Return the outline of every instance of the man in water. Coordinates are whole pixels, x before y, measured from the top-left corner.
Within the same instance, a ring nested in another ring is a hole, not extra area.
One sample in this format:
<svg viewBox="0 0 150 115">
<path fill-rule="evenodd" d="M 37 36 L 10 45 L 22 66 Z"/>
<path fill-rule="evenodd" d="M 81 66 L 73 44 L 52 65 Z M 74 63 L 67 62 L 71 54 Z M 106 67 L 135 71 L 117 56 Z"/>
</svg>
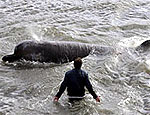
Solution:
<svg viewBox="0 0 150 115">
<path fill-rule="evenodd" d="M 93 90 L 92 86 L 88 78 L 88 74 L 85 71 L 81 70 L 82 62 L 81 58 L 79 57 L 74 60 L 74 69 L 70 70 L 71 71 L 66 72 L 65 77 L 62 83 L 61 84 L 59 91 L 54 98 L 54 101 L 58 101 L 64 91 L 65 91 L 65 90 L 67 86 L 67 91 L 69 98 L 70 101 L 76 100 L 80 100 L 83 99 L 84 95 L 85 95 L 85 91 L 84 87 L 86 86 L 86 88 L 87 88 L 89 92 L 97 102 L 100 102 L 100 99 Z"/>
</svg>

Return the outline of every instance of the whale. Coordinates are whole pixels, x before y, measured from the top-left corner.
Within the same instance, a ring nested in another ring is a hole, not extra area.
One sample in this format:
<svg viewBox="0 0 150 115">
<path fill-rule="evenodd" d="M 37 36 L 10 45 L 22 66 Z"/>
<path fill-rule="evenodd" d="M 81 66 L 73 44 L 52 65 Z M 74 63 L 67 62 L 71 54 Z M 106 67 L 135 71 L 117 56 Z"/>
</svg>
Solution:
<svg viewBox="0 0 150 115">
<path fill-rule="evenodd" d="M 8 62 L 10 63 L 21 60 L 33 61 L 44 62 L 63 63 L 71 62 L 72 61 L 76 58 L 79 57 L 83 58 L 89 55 L 89 54 L 93 54 L 103 56 L 111 54 L 114 50 L 112 47 L 108 46 L 101 46 L 97 44 L 92 44 L 76 42 L 58 41 L 44 41 L 40 42 L 31 40 L 27 40 L 20 43 L 14 48 L 14 52 L 11 54 L 3 56 L 2 59 L 4 62 Z"/>
<path fill-rule="evenodd" d="M 147 40 L 143 42 L 137 47 L 136 46 L 136 51 L 140 52 L 138 53 L 143 53 L 149 51 L 150 51 L 150 40 Z"/>
</svg>

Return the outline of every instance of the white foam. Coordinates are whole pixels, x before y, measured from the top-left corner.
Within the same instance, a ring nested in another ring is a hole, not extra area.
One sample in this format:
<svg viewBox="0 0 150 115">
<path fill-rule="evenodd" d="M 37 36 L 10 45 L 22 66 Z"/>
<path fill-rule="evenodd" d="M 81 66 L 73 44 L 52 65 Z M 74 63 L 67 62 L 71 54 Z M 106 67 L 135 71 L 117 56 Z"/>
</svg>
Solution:
<svg viewBox="0 0 150 115">
<path fill-rule="evenodd" d="M 134 37 L 126 38 L 122 40 L 117 44 L 124 47 L 137 47 L 138 46 L 145 41 L 150 39 L 150 38 L 143 37 L 139 37 L 135 36 Z"/>
</svg>

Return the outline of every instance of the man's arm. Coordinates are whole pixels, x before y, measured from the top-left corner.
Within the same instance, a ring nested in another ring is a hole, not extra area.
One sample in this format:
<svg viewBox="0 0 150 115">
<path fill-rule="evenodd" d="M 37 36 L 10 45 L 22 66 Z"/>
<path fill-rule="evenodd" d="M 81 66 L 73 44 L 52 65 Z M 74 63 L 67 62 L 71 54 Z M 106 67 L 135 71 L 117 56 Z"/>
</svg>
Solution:
<svg viewBox="0 0 150 115">
<path fill-rule="evenodd" d="M 85 79 L 85 83 L 86 87 L 91 95 L 92 95 L 94 99 L 96 99 L 97 102 L 101 102 L 100 101 L 99 95 L 98 97 L 95 92 L 94 93 L 93 88 L 89 80 L 88 75 L 89 74 L 84 75 L 86 76 Z"/>
<path fill-rule="evenodd" d="M 65 74 L 65 77 L 62 83 L 61 84 L 60 88 L 57 94 L 55 95 L 54 100 L 54 101 L 58 101 L 61 96 L 65 90 L 67 85 L 67 76 Z"/>
</svg>

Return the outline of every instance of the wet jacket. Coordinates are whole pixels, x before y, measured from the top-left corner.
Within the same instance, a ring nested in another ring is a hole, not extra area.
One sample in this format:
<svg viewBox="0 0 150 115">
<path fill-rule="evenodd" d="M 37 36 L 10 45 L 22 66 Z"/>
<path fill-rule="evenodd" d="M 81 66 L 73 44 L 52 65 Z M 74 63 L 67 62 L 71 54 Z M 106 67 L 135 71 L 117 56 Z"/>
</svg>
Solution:
<svg viewBox="0 0 150 115">
<path fill-rule="evenodd" d="M 65 90 L 67 87 L 68 96 L 73 97 L 83 97 L 85 94 L 85 88 L 83 87 L 87 86 L 86 87 L 91 95 L 92 95 L 95 100 L 97 97 L 97 96 L 93 90 L 92 86 L 88 78 L 88 74 L 82 70 L 80 69 L 73 69 L 70 71 L 66 72 L 65 77 L 62 83 L 61 84 L 59 91 L 56 95 L 56 97 L 58 97 L 59 98 Z"/>
</svg>

